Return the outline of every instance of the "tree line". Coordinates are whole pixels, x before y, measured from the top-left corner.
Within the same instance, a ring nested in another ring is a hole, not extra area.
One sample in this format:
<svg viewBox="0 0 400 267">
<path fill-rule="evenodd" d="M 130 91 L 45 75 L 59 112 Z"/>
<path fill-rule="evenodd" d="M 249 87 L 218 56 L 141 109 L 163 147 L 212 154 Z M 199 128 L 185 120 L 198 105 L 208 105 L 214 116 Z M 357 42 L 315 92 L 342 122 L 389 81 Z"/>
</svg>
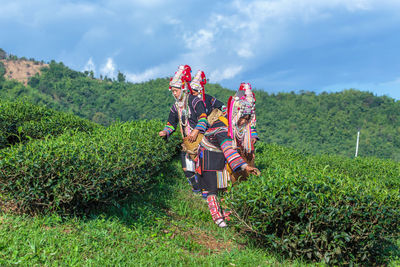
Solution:
<svg viewBox="0 0 400 267">
<path fill-rule="evenodd" d="M 353 157 L 355 151 L 357 131 L 360 130 L 359 155 L 400 160 L 400 126 L 400 102 L 386 96 L 376 96 L 372 93 L 351 89 L 335 93 L 317 93 L 307 91 L 271 94 L 261 90 L 255 90 L 256 101 L 257 130 L 262 141 L 289 146 L 306 153 L 315 154 L 320 153 L 342 155 Z M 41 74 L 30 78 L 27 86 L 0 77 L 0 97 L 6 99 L 24 99 L 35 104 L 41 104 L 60 111 L 69 112 L 107 126 L 116 120 L 125 121 L 152 119 L 166 120 L 170 106 L 175 101 L 168 90 L 168 77 L 160 78 L 140 83 L 127 82 L 124 75 L 120 72 L 116 80 L 107 77 L 95 78 L 92 72 L 81 72 L 70 69 L 60 62 L 51 61 L 48 68 L 44 68 Z M 228 99 L 235 91 L 224 88 L 218 84 L 208 83 L 205 91 L 226 103 Z M 0 65 L 0 74 L 4 70 L 4 66 Z"/>
</svg>

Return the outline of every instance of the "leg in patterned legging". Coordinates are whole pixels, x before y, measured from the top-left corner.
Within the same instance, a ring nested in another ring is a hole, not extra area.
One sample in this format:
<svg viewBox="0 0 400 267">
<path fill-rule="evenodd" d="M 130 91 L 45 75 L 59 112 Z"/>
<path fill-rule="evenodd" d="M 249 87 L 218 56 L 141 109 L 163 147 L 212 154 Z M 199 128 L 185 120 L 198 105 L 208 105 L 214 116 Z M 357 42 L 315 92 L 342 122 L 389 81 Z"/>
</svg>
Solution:
<svg viewBox="0 0 400 267">
<path fill-rule="evenodd" d="M 217 198 L 217 176 L 215 171 L 204 171 L 200 177 L 200 183 L 202 187 L 204 190 L 208 191 L 207 200 L 208 205 L 213 221 L 220 227 L 226 227 L 227 225 L 224 219 L 223 213 L 222 213 L 219 202 Z"/>
</svg>

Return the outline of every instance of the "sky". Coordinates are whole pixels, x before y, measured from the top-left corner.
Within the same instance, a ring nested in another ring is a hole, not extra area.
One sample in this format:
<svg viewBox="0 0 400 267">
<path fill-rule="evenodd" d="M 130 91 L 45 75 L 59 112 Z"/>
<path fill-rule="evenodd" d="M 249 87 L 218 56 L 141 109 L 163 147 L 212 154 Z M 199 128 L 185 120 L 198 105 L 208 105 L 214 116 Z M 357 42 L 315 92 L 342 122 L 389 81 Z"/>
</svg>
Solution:
<svg viewBox="0 0 400 267">
<path fill-rule="evenodd" d="M 119 71 L 125 74 L 128 81 L 141 82 L 156 78 L 171 77 L 181 64 L 191 65 L 193 75 L 199 70 L 203 70 L 210 83 L 218 83 L 227 88 L 237 90 L 241 82 L 248 82 L 255 88 L 271 93 L 298 91 L 335 92 L 352 88 L 373 93 L 378 96 L 385 95 L 400 101 L 400 1 L 396 0 L 223 0 L 182 1 L 166 0 L 34 0 L 0 0 L 0 48 L 11 54 L 48 62 L 54 60 L 78 71 L 93 70 L 96 76 L 116 77 Z"/>
</svg>

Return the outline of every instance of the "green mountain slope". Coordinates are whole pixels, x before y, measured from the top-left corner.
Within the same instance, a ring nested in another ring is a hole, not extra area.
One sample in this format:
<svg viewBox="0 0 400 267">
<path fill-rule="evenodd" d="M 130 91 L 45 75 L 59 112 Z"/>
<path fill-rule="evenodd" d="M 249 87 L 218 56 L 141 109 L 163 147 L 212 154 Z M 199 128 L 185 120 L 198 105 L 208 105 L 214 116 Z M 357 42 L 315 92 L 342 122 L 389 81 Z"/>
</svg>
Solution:
<svg viewBox="0 0 400 267">
<path fill-rule="evenodd" d="M 323 93 L 318 95 L 310 92 L 269 94 L 260 90 L 255 90 L 257 101 L 257 126 L 261 140 L 274 143 L 290 146 L 307 153 L 323 153 L 344 155 L 350 157 L 354 156 L 356 143 L 357 129 L 361 129 L 359 152 L 359 156 L 372 156 L 400 160 L 400 141 L 398 137 L 400 133 L 400 102 L 386 96 L 380 97 L 375 96 L 371 93 L 354 90 L 348 90 L 338 93 Z M 102 79 L 95 79 L 92 73 L 84 73 L 72 70 L 62 64 L 52 61 L 47 68 L 43 69 L 41 76 L 37 75 L 31 78 L 27 86 L 17 82 L 0 79 L 0 97 L 10 99 L 24 97 L 37 104 L 44 104 L 54 109 L 73 113 L 101 124 L 107 125 L 116 120 L 158 119 L 163 120 L 167 119 L 170 106 L 173 102 L 173 98 L 168 90 L 168 78 L 161 78 L 137 84 L 125 82 L 123 74 L 119 74 L 119 80 L 112 80 L 106 77 Z M 234 91 L 223 88 L 217 84 L 206 84 L 206 92 L 225 102 Z"/>
</svg>

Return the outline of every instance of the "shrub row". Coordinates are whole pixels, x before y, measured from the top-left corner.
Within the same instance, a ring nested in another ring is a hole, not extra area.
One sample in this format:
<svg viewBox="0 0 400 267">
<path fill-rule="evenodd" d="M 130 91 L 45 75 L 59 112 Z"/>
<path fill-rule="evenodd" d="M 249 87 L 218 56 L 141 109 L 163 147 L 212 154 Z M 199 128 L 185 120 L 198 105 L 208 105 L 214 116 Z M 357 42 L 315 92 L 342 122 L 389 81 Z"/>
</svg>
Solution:
<svg viewBox="0 0 400 267">
<path fill-rule="evenodd" d="M 176 154 L 178 141 L 174 138 L 167 142 L 158 137 L 157 133 L 162 127 L 161 122 L 149 121 L 139 121 L 127 123 L 117 123 L 107 128 L 98 128 L 90 133 L 70 131 L 56 138 L 47 140 L 38 140 L 1 150 L 0 155 L 0 188 L 5 196 L 16 201 L 20 210 L 28 212 L 41 211 L 78 212 L 94 203 L 117 201 L 126 194 L 132 192 L 140 193 L 145 191 L 153 180 L 152 176 L 162 168 L 163 164 Z"/>
<path fill-rule="evenodd" d="M 330 264 L 349 264 L 353 263 L 372 264 L 385 262 L 396 246 L 392 243 L 399 237 L 400 217 L 399 183 L 385 183 L 386 180 L 394 181 L 400 177 L 399 167 L 394 162 L 369 159 L 347 159 L 340 157 L 316 156 L 308 157 L 289 149 L 273 145 L 259 144 L 256 164 L 263 169 L 260 177 L 255 177 L 232 188 L 227 201 L 236 215 L 239 227 L 243 227 L 256 237 L 266 247 L 273 248 L 291 257 L 303 257 L 310 260 L 323 261 Z M 387 174 L 382 177 L 371 175 L 375 173 L 378 175 Z M 393 167 L 396 171 L 389 171 Z M 347 162 L 343 166 L 342 161 Z"/>
<path fill-rule="evenodd" d="M 0 101 L 0 149 L 17 143 L 26 141 L 30 139 L 41 139 L 47 136 L 56 136 L 62 134 L 67 129 L 77 129 L 80 131 L 89 132 L 100 126 L 88 120 L 80 118 L 78 116 L 49 109 L 43 106 L 39 106 L 20 101 L 16 102 Z"/>
</svg>

